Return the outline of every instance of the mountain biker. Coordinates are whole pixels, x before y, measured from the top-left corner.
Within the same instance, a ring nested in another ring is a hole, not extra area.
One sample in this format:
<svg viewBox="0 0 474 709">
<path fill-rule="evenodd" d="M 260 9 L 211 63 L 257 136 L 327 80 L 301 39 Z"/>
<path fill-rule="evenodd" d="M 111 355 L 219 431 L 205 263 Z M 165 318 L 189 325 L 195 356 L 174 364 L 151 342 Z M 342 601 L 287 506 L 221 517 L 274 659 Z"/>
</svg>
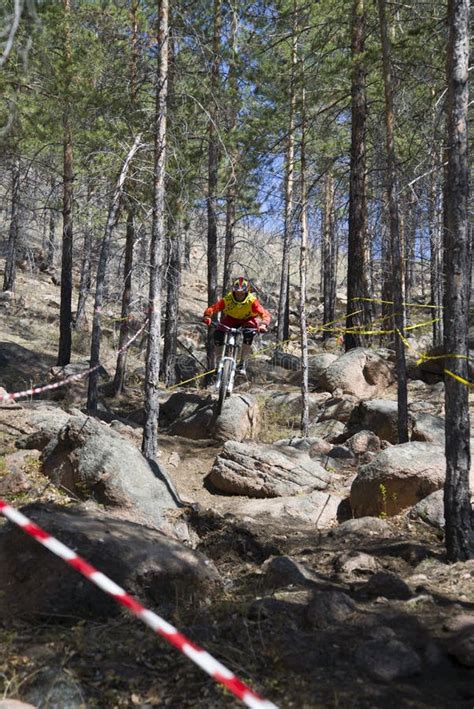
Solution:
<svg viewBox="0 0 474 709">
<path fill-rule="evenodd" d="M 244 332 L 240 364 L 238 370 L 241 374 L 246 375 L 246 361 L 250 354 L 254 337 L 257 332 L 266 332 L 271 319 L 270 314 L 263 307 L 252 290 L 249 280 L 242 275 L 234 279 L 231 290 L 221 299 L 206 309 L 203 316 L 203 323 L 210 327 L 211 323 L 211 316 L 217 312 L 223 311 L 223 316 L 214 333 L 214 340 L 217 360 L 222 356 L 225 333 L 225 326 L 235 328 L 244 328 L 252 330 Z M 261 318 L 261 324 L 258 323 L 257 318 Z"/>
</svg>

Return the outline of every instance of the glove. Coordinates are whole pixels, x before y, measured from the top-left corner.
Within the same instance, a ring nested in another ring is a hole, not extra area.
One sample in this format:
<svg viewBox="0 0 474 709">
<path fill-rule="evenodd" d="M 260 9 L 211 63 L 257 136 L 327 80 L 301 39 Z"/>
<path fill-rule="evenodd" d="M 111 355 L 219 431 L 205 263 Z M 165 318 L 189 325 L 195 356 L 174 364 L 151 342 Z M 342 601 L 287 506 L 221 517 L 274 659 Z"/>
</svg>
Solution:
<svg viewBox="0 0 474 709">
<path fill-rule="evenodd" d="M 210 317 L 206 316 L 207 317 L 203 317 L 202 322 L 208 327 L 210 326 L 212 321 Z"/>
<path fill-rule="evenodd" d="M 259 327 L 259 332 L 261 333 L 266 333 L 268 328 L 266 324 L 262 323 Z"/>
</svg>

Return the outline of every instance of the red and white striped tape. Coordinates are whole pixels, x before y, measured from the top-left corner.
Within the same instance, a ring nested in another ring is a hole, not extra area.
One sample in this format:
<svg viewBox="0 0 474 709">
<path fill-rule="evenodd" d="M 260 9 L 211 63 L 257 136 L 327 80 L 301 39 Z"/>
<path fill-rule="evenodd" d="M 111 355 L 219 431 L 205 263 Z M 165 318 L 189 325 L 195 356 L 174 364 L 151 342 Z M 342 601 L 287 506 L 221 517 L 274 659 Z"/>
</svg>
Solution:
<svg viewBox="0 0 474 709">
<path fill-rule="evenodd" d="M 72 375 L 61 381 L 37 387 L 33 387 L 29 389 L 13 393 L 7 393 L 1 396 L 0 397 L 0 403 L 4 401 L 15 400 L 38 394 L 43 392 L 60 388 L 73 382 L 84 378 L 101 367 L 100 363 L 80 373 Z M 137 332 L 125 345 L 116 352 L 116 356 L 125 351 L 138 337 L 144 329 L 148 321 L 148 317 Z"/>
<path fill-rule="evenodd" d="M 235 696 L 252 709 L 277 709 L 276 705 L 261 697 L 241 681 L 229 670 L 215 659 L 208 653 L 193 643 L 175 628 L 153 612 L 147 609 L 138 601 L 105 575 L 96 569 L 57 539 L 53 537 L 13 507 L 0 498 L 0 513 L 23 530 L 27 534 L 32 537 L 55 554 L 126 608 L 132 613 L 179 650 L 213 678 L 217 682 L 223 685 Z"/>
</svg>

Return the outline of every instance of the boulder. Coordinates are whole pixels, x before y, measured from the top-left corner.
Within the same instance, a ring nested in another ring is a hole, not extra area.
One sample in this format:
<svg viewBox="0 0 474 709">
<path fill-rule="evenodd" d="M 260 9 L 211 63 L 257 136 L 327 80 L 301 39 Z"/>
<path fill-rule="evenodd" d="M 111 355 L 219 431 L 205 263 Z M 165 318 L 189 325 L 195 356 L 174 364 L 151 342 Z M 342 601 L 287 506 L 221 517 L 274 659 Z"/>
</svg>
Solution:
<svg viewBox="0 0 474 709">
<path fill-rule="evenodd" d="M 448 650 L 449 654 L 453 656 L 460 664 L 466 667 L 474 668 L 474 624 L 466 627 L 454 636 L 451 640 Z"/>
<path fill-rule="evenodd" d="M 320 438 L 331 443 L 336 442 L 344 433 L 346 429 L 344 424 L 335 420 L 328 420 L 311 424 L 309 428 L 309 435 L 314 438 Z"/>
<path fill-rule="evenodd" d="M 355 550 L 354 551 L 344 552 L 334 559 L 334 567 L 336 572 L 340 574 L 344 581 L 359 581 L 365 577 L 372 574 L 380 569 L 380 563 L 377 558 L 366 553 Z"/>
<path fill-rule="evenodd" d="M 260 419 L 259 414 L 259 409 L 255 399 L 249 395 L 245 394 L 235 395 L 225 401 L 221 414 L 217 418 L 213 426 L 213 437 L 219 441 L 226 441 L 230 440 L 239 441 L 255 438 L 258 435 Z"/>
<path fill-rule="evenodd" d="M 321 378 L 327 369 L 334 361 L 338 359 L 338 355 L 328 352 L 325 352 L 313 355 L 308 358 L 308 379 L 311 386 L 319 387 Z"/>
<path fill-rule="evenodd" d="M 387 683 L 421 673 L 422 666 L 421 661 L 417 653 L 410 647 L 396 638 L 383 638 L 369 640 L 359 645 L 355 654 L 355 660 L 357 665 L 368 674 L 371 679 Z"/>
<path fill-rule="evenodd" d="M 374 399 L 366 401 L 362 401 L 353 411 L 347 424 L 348 430 L 367 430 L 372 432 L 381 439 L 393 443 L 398 443 L 398 406 L 397 401 L 386 400 L 382 399 Z M 411 418 L 409 424 L 410 430 L 412 423 Z"/>
<path fill-rule="evenodd" d="M 195 413 L 198 409 L 208 406 L 212 403 L 212 399 L 211 395 L 205 396 L 198 394 L 179 391 L 174 393 L 165 401 L 160 404 L 159 417 L 160 428 L 165 428 L 170 425 L 178 419 L 188 417 Z"/>
<path fill-rule="evenodd" d="M 410 442 L 390 447 L 378 454 L 372 462 L 359 468 L 358 474 L 352 484 L 350 496 L 351 506 L 355 517 L 395 515 L 407 507 L 411 507 L 444 485 L 446 464 L 443 447 L 421 442 Z M 471 467 L 471 488 L 474 488 L 473 470 Z"/>
<path fill-rule="evenodd" d="M 345 441 L 345 445 L 352 451 L 354 455 L 359 456 L 363 455 L 368 452 L 378 453 L 381 448 L 380 438 L 370 431 L 362 430 L 352 436 Z"/>
<path fill-rule="evenodd" d="M 327 391 L 333 392 L 337 389 L 341 389 L 343 393 L 354 395 L 359 398 L 366 398 L 371 397 L 383 391 L 395 381 L 394 364 L 374 351 L 362 348 L 354 348 L 333 361 L 322 374 L 320 380 L 320 387 Z"/>
<path fill-rule="evenodd" d="M 232 503 L 222 505 L 223 510 L 237 517 L 250 518 L 258 522 L 267 517 L 281 521 L 293 522 L 298 521 L 310 524 L 317 529 L 324 529 L 334 526 L 337 522 L 342 498 L 335 495 L 319 491 L 315 491 L 307 495 L 299 495 L 280 497 L 269 499 L 258 499 L 246 500 L 242 502 L 233 500 Z"/>
<path fill-rule="evenodd" d="M 176 382 L 180 383 L 196 377 L 206 371 L 207 367 L 207 356 L 205 352 L 196 352 L 192 354 L 184 353 L 177 356 L 175 368 Z"/>
<path fill-rule="evenodd" d="M 410 512 L 410 517 L 413 519 L 419 519 L 432 526 L 439 528 L 444 528 L 445 524 L 444 509 L 444 490 L 440 489 L 424 498 L 413 507 Z"/>
<path fill-rule="evenodd" d="M 71 414 L 56 405 L 44 402 L 38 403 L 28 404 L 28 423 L 35 431 L 18 438 L 16 442 L 16 447 L 24 449 L 33 449 L 42 450 L 58 433 L 69 421 Z M 74 415 L 81 418 L 85 422 L 87 417 L 78 410 L 74 410 Z"/>
<path fill-rule="evenodd" d="M 295 426 L 299 426 L 301 418 L 302 406 L 302 399 L 301 392 L 277 392 L 272 394 L 265 402 L 265 410 L 271 414 L 273 420 L 289 427 Z M 320 394 L 309 394 L 308 399 L 310 420 L 315 419 L 319 414 L 322 402 Z"/>
<path fill-rule="evenodd" d="M 130 593 L 137 595 L 144 604 L 168 611 L 184 604 L 197 603 L 220 586 L 220 578 L 212 563 L 199 553 L 193 551 L 153 529 L 97 512 L 93 515 L 78 508 L 66 508 L 50 504 L 33 504 L 22 509 L 24 513 L 46 531 L 74 550 L 90 563 Z M 14 615 L 36 619 L 40 616 L 95 618 L 103 622 L 104 618 L 118 614 L 120 607 L 113 599 L 71 568 L 67 564 L 11 523 L 7 523 L 0 530 L 0 618 L 10 618 Z"/>
<path fill-rule="evenodd" d="M 445 422 L 443 418 L 428 414 L 421 414 L 416 417 L 413 426 L 411 437 L 411 441 L 422 441 L 436 444 L 443 447 L 445 443 Z"/>
<path fill-rule="evenodd" d="M 195 440 L 205 439 L 212 436 L 213 426 L 215 420 L 214 405 L 211 401 L 209 404 L 196 409 L 190 414 L 176 419 L 165 431 L 170 435 L 176 435 Z"/>
<path fill-rule="evenodd" d="M 336 420 L 344 423 L 348 422 L 353 410 L 360 401 L 357 397 L 351 395 L 347 395 L 343 397 L 337 397 L 331 398 L 325 401 L 322 407 L 322 410 L 317 421 Z"/>
<path fill-rule="evenodd" d="M 332 627 L 338 623 L 344 623 L 350 620 L 358 610 L 352 598 L 342 591 L 332 590 L 327 591 L 316 591 L 312 599 L 306 609 L 306 619 L 310 627 L 320 629 Z"/>
<path fill-rule="evenodd" d="M 240 441 L 253 438 L 257 435 L 259 427 L 258 407 L 254 398 L 245 394 L 234 394 L 225 401 L 220 415 L 216 417 L 214 401 L 210 400 L 202 406 L 193 409 L 191 413 L 175 419 L 167 429 L 168 435 L 176 435 L 196 440 L 211 438 L 221 441 L 232 440 Z M 185 411 L 194 404 L 188 404 L 184 407 Z"/>
<path fill-rule="evenodd" d="M 290 447 L 285 448 L 270 445 L 229 441 L 225 444 L 222 452 L 216 459 L 206 481 L 222 493 L 260 498 L 293 495 L 309 493 L 315 490 L 322 490 L 327 487 L 330 477 L 329 473 L 318 463 L 310 458 L 307 452 Z"/>
<path fill-rule="evenodd" d="M 108 426 L 93 419 L 81 416 L 71 416 L 66 424 L 42 451 L 43 472 L 50 477 L 55 484 L 60 485 L 80 498 L 90 497 L 107 507 L 127 509 L 133 512 L 136 520 L 160 528 L 164 523 L 164 510 L 175 509 L 179 504 L 174 491 L 162 470 L 157 465 L 152 469 L 148 462 L 134 445 L 112 430 Z"/>
</svg>

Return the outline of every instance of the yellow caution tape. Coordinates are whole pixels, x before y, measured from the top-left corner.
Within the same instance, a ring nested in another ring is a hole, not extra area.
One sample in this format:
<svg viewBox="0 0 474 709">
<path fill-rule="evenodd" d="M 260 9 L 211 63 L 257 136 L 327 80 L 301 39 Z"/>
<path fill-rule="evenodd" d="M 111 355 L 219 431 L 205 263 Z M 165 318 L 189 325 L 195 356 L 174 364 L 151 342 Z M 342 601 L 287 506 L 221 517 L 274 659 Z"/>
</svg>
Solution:
<svg viewBox="0 0 474 709">
<path fill-rule="evenodd" d="M 375 302 L 377 303 L 394 305 L 394 301 L 384 300 L 382 299 L 372 298 L 356 297 L 351 299 L 351 301 Z M 432 304 L 420 304 L 403 302 L 402 305 L 407 306 L 405 307 L 420 308 L 443 309 L 443 306 L 439 306 Z"/>
<path fill-rule="evenodd" d="M 474 383 L 467 380 L 459 375 L 456 374 L 447 369 L 443 369 L 445 375 L 446 374 L 450 376 L 461 383 L 470 387 L 474 386 Z"/>
</svg>

